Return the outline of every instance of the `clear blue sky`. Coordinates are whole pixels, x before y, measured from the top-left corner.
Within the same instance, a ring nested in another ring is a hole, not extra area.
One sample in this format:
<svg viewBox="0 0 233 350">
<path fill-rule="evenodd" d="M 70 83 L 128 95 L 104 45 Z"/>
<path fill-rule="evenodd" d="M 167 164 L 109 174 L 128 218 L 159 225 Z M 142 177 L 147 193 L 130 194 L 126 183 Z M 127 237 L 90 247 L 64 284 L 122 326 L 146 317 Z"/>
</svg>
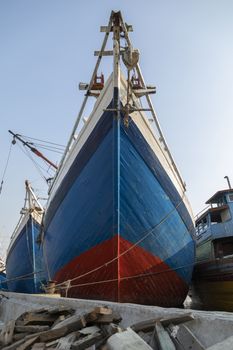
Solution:
<svg viewBox="0 0 233 350">
<path fill-rule="evenodd" d="M 152 99 L 166 138 L 175 159 L 187 184 L 189 198 L 195 213 L 202 209 L 204 203 L 213 192 L 226 187 L 224 175 L 229 175 L 233 182 L 232 152 L 233 146 L 233 39 L 233 0 L 121 0 L 117 1 L 111 0 L 49 0 L 0 0 L 0 7 L 0 167 L 0 177 L 3 172 L 11 139 L 7 131 L 9 129 L 30 136 L 65 144 L 68 138 L 78 111 L 83 95 L 77 88 L 79 81 L 89 81 L 95 63 L 94 50 L 99 49 L 104 35 L 98 31 L 101 24 L 106 26 L 111 10 L 121 10 L 127 23 L 133 24 L 134 32 L 131 36 L 135 47 L 139 48 L 141 53 L 140 63 L 146 82 L 157 86 L 157 93 Z M 46 187 L 30 161 L 18 148 L 14 145 L 0 200 L 0 253 L 4 251 L 9 242 L 9 238 L 18 220 L 24 197 L 24 179 L 29 179 L 37 191 L 45 195 Z"/>
</svg>

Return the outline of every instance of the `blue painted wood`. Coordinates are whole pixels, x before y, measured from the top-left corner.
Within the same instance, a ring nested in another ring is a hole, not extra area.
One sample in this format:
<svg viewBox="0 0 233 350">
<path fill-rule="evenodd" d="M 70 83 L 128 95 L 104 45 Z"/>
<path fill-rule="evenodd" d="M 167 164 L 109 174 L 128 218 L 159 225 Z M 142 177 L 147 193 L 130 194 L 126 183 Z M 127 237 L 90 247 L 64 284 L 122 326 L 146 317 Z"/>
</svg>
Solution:
<svg viewBox="0 0 233 350">
<path fill-rule="evenodd" d="M 0 272 L 0 290 L 8 290 L 8 288 L 6 280 L 6 274 L 4 272 Z"/>
<path fill-rule="evenodd" d="M 233 236 L 233 202 L 229 200 L 228 192 L 230 192 L 228 190 L 224 191 L 226 192 L 222 191 L 222 201 L 226 204 L 229 211 L 230 215 L 229 219 L 223 222 L 219 223 L 211 223 L 209 209 L 201 215 L 204 217 L 207 219 L 206 227 L 202 227 L 197 230 L 197 245 L 198 245 L 206 241 L 211 239 L 212 240 L 226 237 L 230 237 Z"/>
<path fill-rule="evenodd" d="M 103 113 L 103 119 L 108 125 L 106 133 L 101 133 L 102 121 L 100 121 L 93 132 L 96 136 L 91 139 L 96 141 L 98 145 L 86 143 L 83 148 L 87 150 L 88 160 L 84 162 L 81 170 L 77 159 L 58 190 L 52 215 L 48 212 L 49 219 L 45 219 L 46 226 L 44 243 L 51 278 L 63 267 L 76 257 L 115 235 L 117 227 L 122 237 L 135 244 L 152 228 L 152 233 L 144 240 L 139 245 L 168 264 L 186 283 L 190 282 L 194 259 L 194 244 L 191 233 L 193 228 L 187 208 L 183 204 L 176 210 L 176 205 L 181 202 L 181 198 L 156 156 L 151 154 L 153 152 L 132 121 L 128 130 L 119 125 L 114 130 L 113 125 L 113 117 L 111 113 Z M 117 225 L 114 216 L 117 210 L 121 210 Z M 130 129 L 134 127 L 134 135 L 130 135 Z M 161 225 L 160 222 L 169 214 L 168 218 Z M 116 167 L 120 159 L 120 169 Z M 115 201 L 118 194 L 120 202 Z M 81 157 L 85 158 L 85 152 Z M 74 176 L 76 170 L 78 176 Z M 118 139 L 116 144 L 116 134 Z M 62 196 L 58 193 L 62 192 Z"/>
<path fill-rule="evenodd" d="M 42 248 L 36 242 L 40 228 L 38 224 L 30 217 L 26 224 L 21 231 L 15 241 L 8 254 L 6 262 L 6 273 L 8 284 L 7 282 L 9 291 L 15 292 L 30 293 L 37 293 L 42 292 L 40 281 L 42 280 L 43 273 L 34 274 L 34 272 L 39 272 L 43 268 L 42 263 L 42 255 L 43 257 Z"/>
</svg>

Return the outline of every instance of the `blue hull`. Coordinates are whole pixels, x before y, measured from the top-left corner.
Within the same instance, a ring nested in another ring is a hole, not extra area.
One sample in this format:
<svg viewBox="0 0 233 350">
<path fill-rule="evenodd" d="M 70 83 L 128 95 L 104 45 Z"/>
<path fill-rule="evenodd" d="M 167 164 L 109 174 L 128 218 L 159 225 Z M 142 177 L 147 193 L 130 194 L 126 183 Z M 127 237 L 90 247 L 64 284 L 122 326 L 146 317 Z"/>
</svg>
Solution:
<svg viewBox="0 0 233 350">
<path fill-rule="evenodd" d="M 44 242 L 48 271 L 48 278 L 61 282 L 72 279 L 68 292 L 70 296 L 168 306 L 180 305 L 184 300 L 191 279 L 195 250 L 192 236 L 193 224 L 189 213 L 181 197 L 153 151 L 140 132 L 135 123 L 131 120 L 128 128 L 121 122 L 114 119 L 112 113 L 105 112 L 77 156 L 51 202 L 45 217 L 45 233 Z"/>
<path fill-rule="evenodd" d="M 7 256 L 6 265 L 6 270 L 7 282 L 9 291 L 13 292 L 24 293 L 42 293 L 41 280 L 43 275 L 42 268 L 43 270 L 42 261 L 42 249 L 36 242 L 40 228 L 37 222 L 30 216 L 27 222 L 15 240 Z"/>
<path fill-rule="evenodd" d="M 6 280 L 6 274 L 4 272 L 0 272 L 0 290 L 8 290 L 8 288 Z"/>
</svg>

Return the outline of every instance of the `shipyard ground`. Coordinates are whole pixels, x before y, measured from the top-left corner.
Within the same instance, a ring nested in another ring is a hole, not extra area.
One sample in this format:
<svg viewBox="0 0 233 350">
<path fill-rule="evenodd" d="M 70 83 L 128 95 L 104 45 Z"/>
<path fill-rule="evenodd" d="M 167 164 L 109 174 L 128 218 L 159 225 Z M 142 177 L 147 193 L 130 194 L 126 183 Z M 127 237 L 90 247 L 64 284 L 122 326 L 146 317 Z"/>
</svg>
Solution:
<svg viewBox="0 0 233 350">
<path fill-rule="evenodd" d="M 33 309 L 49 306 L 69 306 L 81 313 L 86 312 L 96 306 L 105 305 L 120 313 L 123 319 L 121 325 L 125 327 L 137 322 L 154 318 L 159 317 L 177 316 L 191 311 L 196 320 L 186 323 L 189 328 L 201 342 L 206 349 L 213 346 L 213 350 L 222 349 L 233 349 L 233 313 L 223 312 L 210 312 L 184 309 L 170 308 L 164 308 L 153 306 L 147 306 L 132 304 L 125 304 L 99 301 L 64 298 L 56 296 L 21 294 L 17 293 L 1 292 L 0 315 L 0 322 L 5 323 L 10 320 L 14 319 L 24 312 Z M 215 344 L 224 341 L 225 345 Z M 227 343 L 225 342 L 228 337 Z"/>
</svg>

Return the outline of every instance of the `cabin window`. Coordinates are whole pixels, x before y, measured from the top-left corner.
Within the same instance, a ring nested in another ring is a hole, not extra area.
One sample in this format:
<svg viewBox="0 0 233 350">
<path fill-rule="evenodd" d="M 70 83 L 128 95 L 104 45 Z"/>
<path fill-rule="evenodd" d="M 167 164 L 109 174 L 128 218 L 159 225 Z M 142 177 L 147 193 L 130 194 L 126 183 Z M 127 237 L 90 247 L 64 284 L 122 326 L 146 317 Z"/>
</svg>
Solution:
<svg viewBox="0 0 233 350">
<path fill-rule="evenodd" d="M 233 256 L 233 238 L 225 238 L 223 239 L 222 239 L 214 241 L 214 246 L 215 258 L 226 258 L 232 256 Z"/>
<path fill-rule="evenodd" d="M 205 217 L 199 222 L 198 223 L 196 227 L 196 235 L 199 235 L 206 231 L 208 227 L 208 222 L 207 217 Z"/>
<path fill-rule="evenodd" d="M 225 205 L 226 203 L 226 201 L 224 197 L 223 197 L 221 198 L 220 198 L 217 204 L 218 207 L 221 207 Z"/>
<path fill-rule="evenodd" d="M 223 222 L 222 221 L 221 213 L 219 212 L 214 212 L 210 213 L 211 224 L 215 224 Z"/>
<path fill-rule="evenodd" d="M 202 261 L 207 260 L 211 258 L 212 249 L 211 248 L 211 241 L 209 240 L 203 243 L 198 246 L 197 245 L 196 254 L 196 260 L 198 261 Z"/>
<path fill-rule="evenodd" d="M 233 194 L 229 194 L 228 197 L 230 202 L 233 202 Z"/>
<path fill-rule="evenodd" d="M 220 223 L 225 222 L 231 219 L 231 215 L 229 210 L 228 207 L 225 209 L 223 209 L 218 211 L 214 211 L 210 213 L 210 215 L 211 225 L 215 224 L 219 224 Z"/>
</svg>

